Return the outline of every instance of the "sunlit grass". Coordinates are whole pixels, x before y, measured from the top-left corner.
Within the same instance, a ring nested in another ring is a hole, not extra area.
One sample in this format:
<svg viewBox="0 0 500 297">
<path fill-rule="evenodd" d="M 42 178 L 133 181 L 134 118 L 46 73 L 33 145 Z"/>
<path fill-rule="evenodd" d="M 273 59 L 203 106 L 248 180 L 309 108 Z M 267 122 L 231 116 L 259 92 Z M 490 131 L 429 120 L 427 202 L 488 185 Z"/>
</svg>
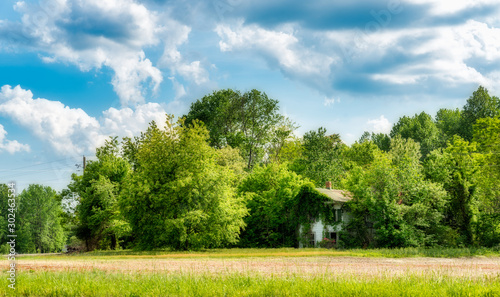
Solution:
<svg viewBox="0 0 500 297">
<path fill-rule="evenodd" d="M 376 277 L 359 277 L 355 275 L 336 276 L 320 275 L 306 277 L 299 274 L 293 274 L 277 276 L 267 276 L 250 273 L 234 273 L 222 275 L 189 272 L 169 274 L 165 273 L 151 273 L 147 274 L 131 273 L 108 273 L 96 270 L 84 272 L 26 272 L 18 275 L 16 293 L 14 294 L 8 290 L 6 280 L 2 280 L 2 285 L 0 292 L 9 296 L 500 296 L 500 276 L 470 279 L 445 276 L 408 273 L 399 277 L 380 276 Z"/>
</svg>

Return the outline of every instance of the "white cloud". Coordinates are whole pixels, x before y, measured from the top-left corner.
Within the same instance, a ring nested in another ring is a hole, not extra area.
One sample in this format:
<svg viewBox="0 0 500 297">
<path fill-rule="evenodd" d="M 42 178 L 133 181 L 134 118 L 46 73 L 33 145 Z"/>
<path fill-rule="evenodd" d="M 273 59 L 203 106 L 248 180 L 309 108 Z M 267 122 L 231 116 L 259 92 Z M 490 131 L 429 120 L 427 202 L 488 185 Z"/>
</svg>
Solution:
<svg viewBox="0 0 500 297">
<path fill-rule="evenodd" d="M 135 110 L 127 107 L 120 109 L 111 108 L 103 112 L 103 116 L 99 120 L 90 116 L 81 109 L 70 108 L 58 101 L 53 101 L 41 98 L 34 99 L 31 91 L 23 89 L 19 86 L 13 87 L 6 85 L 1 88 L 0 97 L 0 114 L 10 117 L 21 126 L 29 130 L 34 136 L 47 143 L 57 152 L 64 155 L 82 154 L 86 152 L 93 152 L 95 148 L 103 144 L 105 139 L 109 136 L 134 136 L 145 130 L 150 122 L 154 120 L 160 125 L 165 122 L 165 111 L 158 103 L 149 103 L 135 106 Z"/>
<path fill-rule="evenodd" d="M 94 118 L 89 116 L 81 109 L 72 109 L 57 101 L 52 101 L 45 99 L 33 99 L 33 95 L 30 90 L 25 90 L 18 86 L 12 88 L 6 85 L 1 88 L 0 99 L 0 113 L 12 118 L 22 126 L 27 128 L 37 137 L 51 144 L 54 149 L 62 154 L 69 155 L 73 153 L 80 153 L 84 151 L 91 150 L 100 139 L 95 138 L 99 129 L 99 122 Z"/>
<path fill-rule="evenodd" d="M 123 106 L 145 103 L 145 94 L 151 91 L 156 92 L 163 80 L 162 72 L 146 57 L 144 49 L 164 43 L 165 53 L 160 62 L 161 66 L 170 68 L 173 75 L 180 75 L 197 84 L 202 84 L 208 81 L 208 74 L 199 61 L 186 61 L 176 48 L 187 41 L 190 28 L 171 19 L 168 14 L 148 10 L 143 4 L 133 0 L 90 0 L 86 1 L 76 0 L 47 0 L 38 5 L 19 2 L 15 5 L 15 9 L 22 14 L 21 24 L 7 21 L 0 23 L 0 39 L 4 39 L 6 47 L 21 47 L 40 52 L 40 57 L 45 63 L 65 62 L 77 65 L 83 72 L 108 66 L 115 72 L 111 83 Z"/>
<path fill-rule="evenodd" d="M 6 131 L 3 126 L 3 125 L 0 124 L 0 153 L 3 151 L 7 151 L 8 153 L 13 154 L 17 152 L 25 151 L 28 152 L 30 151 L 30 147 L 26 144 L 22 144 L 15 140 L 10 140 L 6 139 L 7 132 Z"/>
<path fill-rule="evenodd" d="M 176 80 L 175 77 L 169 77 L 169 81 L 170 79 L 172 82 L 175 93 L 175 97 L 174 99 L 176 100 L 186 95 L 187 94 L 185 89 L 183 85 Z"/>
<path fill-rule="evenodd" d="M 367 121 L 368 130 L 375 133 L 383 133 L 387 134 L 391 131 L 392 126 L 388 119 L 386 119 L 384 115 L 381 115 L 378 119 L 370 120 Z"/>
<path fill-rule="evenodd" d="M 292 28 L 288 26 L 279 31 L 266 30 L 256 25 L 244 25 L 240 21 L 236 26 L 224 25 L 218 25 L 215 30 L 221 39 L 219 43 L 220 50 L 224 52 L 232 51 L 235 52 L 256 52 L 261 55 L 269 61 L 271 66 L 275 65 L 285 74 L 294 78 L 299 78 L 314 84 L 318 82 L 323 82 L 330 76 L 330 68 L 335 61 L 334 57 L 315 51 L 314 49 L 303 46 L 298 38 L 296 37 Z"/>
<path fill-rule="evenodd" d="M 323 35 L 325 40 L 322 51 L 336 53 L 343 57 L 343 63 L 337 68 L 337 72 L 347 74 L 355 72 L 358 76 L 363 73 L 365 65 L 377 65 L 377 68 L 370 68 L 366 75 L 369 79 L 396 85 L 412 85 L 425 84 L 429 81 L 440 81 L 451 87 L 468 83 L 482 84 L 492 90 L 496 88 L 495 70 L 500 61 L 500 29 L 478 21 L 470 20 L 460 25 L 446 25 L 434 27 L 409 28 L 393 30 L 382 30 L 368 34 L 360 30 L 351 30 L 329 31 Z M 315 38 L 319 38 L 320 33 L 314 33 Z"/>
<path fill-rule="evenodd" d="M 426 4 L 431 6 L 430 12 L 435 15 L 444 15 L 451 14 L 468 9 L 472 9 L 476 7 L 480 7 L 484 5 L 498 4 L 498 0 L 442 0 L 438 1 L 432 0 L 405 0 L 405 2 L 416 4 Z"/>
<path fill-rule="evenodd" d="M 324 101 L 323 105 L 327 107 L 333 105 L 337 102 L 338 103 L 340 103 L 340 98 L 337 99 L 332 97 L 332 98 L 325 97 L 324 100 Z"/>
<path fill-rule="evenodd" d="M 162 29 L 162 39 L 165 41 L 163 54 L 159 62 L 160 67 L 169 67 L 173 75 L 179 74 L 185 79 L 193 82 L 198 85 L 204 84 L 209 81 L 209 75 L 207 70 L 201 65 L 201 61 L 195 61 L 189 62 L 183 57 L 177 48 L 188 41 L 188 37 L 191 30 L 189 27 L 172 20 L 169 20 Z"/>
<path fill-rule="evenodd" d="M 134 111 L 130 108 L 124 108 L 119 110 L 114 108 L 111 108 L 103 112 L 102 125 L 102 130 L 107 135 L 118 135 L 131 137 L 138 135 L 145 130 L 150 122 L 154 120 L 159 126 L 163 125 L 166 120 L 166 114 L 164 109 L 157 103 L 148 103 L 143 105 L 137 106 Z"/>
</svg>

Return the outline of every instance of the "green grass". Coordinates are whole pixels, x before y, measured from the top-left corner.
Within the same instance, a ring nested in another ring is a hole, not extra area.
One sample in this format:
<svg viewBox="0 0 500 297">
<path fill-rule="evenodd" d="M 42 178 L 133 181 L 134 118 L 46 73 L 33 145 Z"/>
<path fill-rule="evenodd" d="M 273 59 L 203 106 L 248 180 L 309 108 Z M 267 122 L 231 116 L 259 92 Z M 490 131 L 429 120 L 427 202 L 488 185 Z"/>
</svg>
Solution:
<svg viewBox="0 0 500 297">
<path fill-rule="evenodd" d="M 48 271 L 26 270 L 18 272 L 15 293 L 9 289 L 6 274 L 0 279 L 0 296 L 500 296 L 500 274 L 456 277 L 446 267 L 441 271 L 414 272 L 408 269 L 400 274 L 383 273 L 375 276 L 344 273 L 333 273 L 325 268 L 325 272 L 309 273 L 304 272 L 293 273 L 286 270 L 281 274 L 267 275 L 250 270 L 241 272 L 231 270 L 215 273 L 204 271 L 197 271 L 187 265 L 186 270 L 165 272 L 158 271 L 140 272 L 123 270 L 119 272 L 94 269 L 78 271 L 74 270 Z M 223 264 L 225 260 L 242 258 L 246 261 L 268 261 L 265 257 L 310 257 L 315 260 L 318 256 L 325 257 L 372 257 L 393 258 L 416 257 L 440 257 L 453 258 L 477 256 L 499 257 L 500 253 L 494 249 L 476 248 L 466 248 L 458 249 L 436 248 L 377 249 L 371 250 L 358 249 L 348 250 L 304 249 L 283 248 L 281 249 L 223 249 L 181 252 L 175 251 L 133 251 L 129 250 L 111 251 L 96 251 L 88 253 L 68 255 L 40 255 L 19 257 L 20 264 L 24 260 L 45 261 L 49 260 L 77 261 L 88 263 L 92 268 L 92 263 L 103 261 L 121 259 L 130 259 L 132 267 L 137 261 L 141 263 L 153 263 L 156 258 L 167 258 L 200 259 L 221 258 Z M 253 256 L 260 258 L 252 260 Z M 4 257 L 4 264 L 8 263 Z"/>
<path fill-rule="evenodd" d="M 276 276 L 268 276 L 246 273 L 234 273 L 216 276 L 207 274 L 179 273 L 174 274 L 158 273 L 145 274 L 131 273 L 107 273 L 99 271 L 85 272 L 43 272 L 21 273 L 17 278 L 17 285 L 15 295 L 8 289 L 6 280 L 2 277 L 0 292 L 3 296 L 185 296 L 500 296 L 500 276 L 471 279 L 434 275 L 406 274 L 400 277 L 392 277 L 360 278 L 354 275 L 333 278 L 327 275 L 308 277 L 298 275 Z"/>
</svg>

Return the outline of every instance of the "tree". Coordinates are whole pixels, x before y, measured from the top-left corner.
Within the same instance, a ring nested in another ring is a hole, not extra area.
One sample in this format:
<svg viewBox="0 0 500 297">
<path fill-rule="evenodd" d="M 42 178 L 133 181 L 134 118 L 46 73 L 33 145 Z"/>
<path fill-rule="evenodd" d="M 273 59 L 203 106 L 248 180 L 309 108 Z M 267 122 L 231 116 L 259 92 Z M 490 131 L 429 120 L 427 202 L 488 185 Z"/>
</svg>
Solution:
<svg viewBox="0 0 500 297">
<path fill-rule="evenodd" d="M 460 135 L 463 139 L 467 141 L 471 141 L 473 137 L 473 126 L 478 119 L 485 118 L 493 118 L 500 115 L 500 99 L 495 96 L 490 96 L 487 89 L 481 86 L 480 86 L 467 101 L 465 105 L 461 114 L 460 129 Z"/>
<path fill-rule="evenodd" d="M 478 188 L 476 192 L 478 197 L 477 240 L 479 244 L 486 246 L 495 246 L 500 244 L 500 190 L 498 187 L 498 180 L 500 180 L 500 118 L 484 118 L 477 120 L 474 126 L 474 140 L 478 145 L 478 149 L 482 154 L 484 162 L 478 174 L 477 182 Z"/>
<path fill-rule="evenodd" d="M 344 162 L 351 161 L 356 165 L 362 167 L 370 165 L 376 157 L 379 150 L 378 146 L 369 140 L 366 140 L 362 142 L 355 142 L 351 147 L 344 149 L 343 154 Z"/>
<path fill-rule="evenodd" d="M 239 194 L 245 197 L 249 215 L 245 218 L 246 228 L 241 232 L 239 246 L 244 247 L 266 247 L 270 248 L 283 247 L 294 247 L 297 241 L 297 231 L 298 226 L 295 217 L 294 209 L 295 199 L 300 189 L 305 182 L 302 178 L 293 172 L 289 171 L 284 164 L 280 165 L 273 163 L 262 166 L 258 166 L 243 181 L 238 188 Z"/>
<path fill-rule="evenodd" d="M 72 175 L 73 182 L 67 187 L 73 192 L 78 194 L 80 198 L 76 209 L 78 216 L 79 225 L 76 231 L 77 236 L 85 242 L 87 250 L 92 250 L 96 248 L 109 248 L 114 249 L 118 247 L 119 239 L 127 234 L 129 228 L 127 222 L 125 222 L 119 210 L 118 204 L 119 194 L 122 188 L 124 180 L 130 171 L 130 167 L 129 163 L 118 155 L 119 151 L 119 145 L 116 137 L 107 140 L 105 145 L 96 150 L 97 161 L 89 161 L 82 176 Z"/>
<path fill-rule="evenodd" d="M 264 93 L 254 89 L 243 94 L 238 91 L 227 89 L 213 92 L 192 104 L 189 112 L 185 117 L 185 123 L 189 124 L 196 120 L 202 121 L 209 131 L 209 142 L 212 147 L 221 148 L 228 145 L 234 148 L 239 148 L 242 155 L 247 162 L 247 168 L 251 169 L 257 163 L 261 162 L 266 146 L 273 142 L 273 137 L 279 142 L 283 142 L 294 128 L 293 124 L 278 113 L 279 108 L 278 101 L 270 98 Z M 275 132 L 284 132 L 280 134 Z"/>
<path fill-rule="evenodd" d="M 477 153 L 477 147 L 476 143 L 470 143 L 458 136 L 456 134 L 448 145 L 446 149 L 433 151 L 429 157 L 425 164 L 426 175 L 433 181 L 441 183 L 449 195 L 450 199 L 449 203 L 445 211 L 445 223 L 453 228 L 458 236 L 455 243 L 469 245 L 476 243 L 475 225 L 478 219 L 478 201 L 477 188 L 478 173 L 481 167 L 482 159 L 481 155 Z"/>
<path fill-rule="evenodd" d="M 378 150 L 373 151 L 373 160 L 369 166 L 354 166 L 343 181 L 342 186 L 354 194 L 354 199 L 348 202 L 347 206 L 351 211 L 352 218 L 345 226 L 346 234 L 343 238 L 347 246 L 397 247 L 418 246 L 427 246 L 445 243 L 444 235 L 447 231 L 441 224 L 443 217 L 442 213 L 446 204 L 446 193 L 439 184 L 425 181 L 419 161 L 420 157 L 420 146 L 411 139 L 406 140 L 397 135 L 391 142 L 391 149 L 388 154 Z"/>
<path fill-rule="evenodd" d="M 315 131 L 310 131 L 304 134 L 303 141 L 303 149 L 301 158 L 295 160 L 295 161 L 291 168 L 298 173 L 311 180 L 316 186 L 322 186 L 325 181 L 339 182 L 342 174 L 343 174 L 343 166 L 341 156 L 341 152 L 346 146 L 341 140 L 339 134 L 326 135 L 326 129 L 322 127 Z"/>
<path fill-rule="evenodd" d="M 208 146 L 209 132 L 202 123 L 196 120 L 189 124 L 179 121 L 175 124 L 171 123 L 172 117 L 168 117 L 165 127 L 160 128 L 153 123 L 148 129 L 138 147 L 136 156 L 138 164 L 137 168 L 126 181 L 121 197 L 121 208 L 131 227 L 136 246 L 143 249 L 169 247 L 175 249 L 193 249 L 221 247 L 237 243 L 240 230 L 244 225 L 243 218 L 247 212 L 242 200 L 236 197 L 234 182 L 237 177 L 233 169 L 238 163 L 220 157 L 220 151 Z"/>
<path fill-rule="evenodd" d="M 437 127 L 440 131 L 441 147 L 445 147 L 447 142 L 452 139 L 454 135 L 458 135 L 460 133 L 461 117 L 461 112 L 458 108 L 453 110 L 454 109 L 445 109 L 443 108 L 438 111 L 435 118 L 435 122 Z"/>
<path fill-rule="evenodd" d="M 17 252 L 22 253 L 43 253 L 61 251 L 65 243 L 65 238 L 63 229 L 61 225 L 60 218 L 62 210 L 59 202 L 56 197 L 56 192 L 49 187 L 45 187 L 41 185 L 32 184 L 19 195 L 18 218 L 16 227 L 19 228 L 17 242 Z"/>
<path fill-rule="evenodd" d="M 402 116 L 399 120 L 393 127 L 390 133 L 391 138 L 394 138 L 397 134 L 406 139 L 410 138 L 419 143 L 421 151 L 422 159 L 423 159 L 433 150 L 440 147 L 440 133 L 434 122 L 429 114 L 423 112 L 417 115 L 416 113 L 414 117 Z"/>
</svg>

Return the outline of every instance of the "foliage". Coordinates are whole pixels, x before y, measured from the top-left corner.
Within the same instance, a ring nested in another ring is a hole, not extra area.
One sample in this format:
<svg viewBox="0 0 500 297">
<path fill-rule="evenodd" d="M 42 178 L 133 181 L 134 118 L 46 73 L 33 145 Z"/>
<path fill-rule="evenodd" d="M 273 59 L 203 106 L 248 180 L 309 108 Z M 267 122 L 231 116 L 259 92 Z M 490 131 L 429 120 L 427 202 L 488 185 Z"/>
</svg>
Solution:
<svg viewBox="0 0 500 297">
<path fill-rule="evenodd" d="M 228 145 L 234 148 L 239 148 L 242 155 L 246 161 L 248 170 L 261 162 L 264 155 L 266 146 L 270 144 L 274 145 L 274 155 L 278 154 L 283 143 L 295 128 L 294 124 L 278 113 L 279 108 L 278 101 L 270 98 L 264 93 L 254 89 L 243 94 L 238 91 L 228 89 L 216 91 L 198 100 L 192 104 L 189 112 L 185 117 L 185 123 L 189 124 L 196 120 L 202 121 L 206 126 L 209 132 L 209 142 L 212 147 L 222 148 Z"/>
<path fill-rule="evenodd" d="M 119 210 L 118 201 L 123 182 L 129 173 L 130 169 L 129 163 L 118 155 L 119 151 L 119 146 L 117 138 L 110 138 L 103 147 L 97 149 L 96 155 L 98 159 L 97 161 L 89 161 L 82 176 L 72 175 L 73 182 L 68 187 L 72 192 L 77 193 L 80 198 L 76 210 L 78 217 L 79 225 L 76 231 L 76 235 L 85 242 L 87 250 L 92 250 L 96 248 L 104 249 L 109 248 L 113 249 L 117 248 L 121 238 L 126 237 L 129 231 L 128 223 L 124 219 Z"/>
<path fill-rule="evenodd" d="M 184 126 L 182 120 L 175 124 L 171 123 L 172 117 L 169 117 L 165 128 L 159 128 L 153 123 L 148 129 L 139 145 L 137 155 L 138 167 L 127 180 L 121 195 L 121 208 L 132 228 L 132 232 L 138 248 L 147 249 L 170 247 L 176 249 L 194 249 L 218 247 L 236 243 L 240 229 L 244 226 L 243 216 L 247 213 L 241 200 L 235 196 L 234 181 L 236 177 L 231 164 L 237 164 L 220 157 L 220 152 L 208 145 L 207 141 L 209 137 L 207 129 L 198 120 Z"/>
<path fill-rule="evenodd" d="M 421 155 L 423 159 L 433 150 L 440 147 L 440 135 L 439 130 L 429 114 L 422 112 L 423 113 L 417 114 L 413 117 L 403 116 L 399 120 L 393 127 L 390 134 L 391 138 L 394 138 L 397 134 L 406 139 L 410 138 L 419 143 L 421 151 Z"/>
<path fill-rule="evenodd" d="M 305 182 L 300 176 L 288 170 L 285 165 L 279 165 L 272 163 L 267 165 L 255 167 L 253 172 L 242 182 L 237 191 L 245 197 L 249 215 L 245 218 L 246 228 L 242 231 L 239 246 L 244 247 L 291 247 L 296 246 L 298 226 L 295 217 L 295 210 L 294 206 L 296 197 L 301 187 Z"/>
<path fill-rule="evenodd" d="M 474 132 L 473 126 L 478 119 L 485 118 L 492 118 L 497 117 L 500 113 L 500 99 L 495 96 L 490 96 L 487 89 L 481 86 L 480 86 L 467 101 L 465 105 L 461 114 L 460 129 L 460 136 L 467 141 L 472 141 Z"/>
<path fill-rule="evenodd" d="M 308 234 L 313 224 L 318 221 L 322 222 L 324 226 L 335 226 L 339 224 L 336 220 L 334 206 L 329 197 L 317 191 L 311 183 L 306 183 L 301 188 L 295 199 L 294 208 L 293 206 L 294 221 L 300 232 L 298 237 L 303 246 L 309 246 Z"/>
<path fill-rule="evenodd" d="M 437 127 L 440 131 L 440 139 L 441 147 L 446 146 L 446 143 L 451 140 L 454 135 L 458 135 L 460 133 L 461 125 L 461 110 L 457 109 L 443 109 L 438 110 L 438 111 L 435 117 L 435 122 Z"/>
<path fill-rule="evenodd" d="M 477 149 L 475 143 L 470 143 L 455 135 L 446 149 L 433 151 L 425 165 L 427 176 L 432 180 L 441 183 L 448 193 L 450 197 L 450 202 L 444 214 L 446 223 L 454 229 L 460 236 L 458 244 L 464 244 L 469 245 L 475 242 L 474 226 L 477 221 L 478 210 L 477 205 L 477 197 L 476 193 L 477 187 L 476 182 L 478 170 L 480 168 L 481 156 L 476 153 Z"/>
<path fill-rule="evenodd" d="M 300 158 L 296 159 L 291 167 L 294 171 L 311 180 L 318 186 L 323 186 L 326 181 L 331 181 L 335 184 L 339 181 L 344 171 L 341 157 L 341 153 L 345 146 L 342 142 L 338 134 L 334 134 L 327 136 L 325 128 L 320 128 L 316 131 L 310 131 L 306 133 L 303 138 L 303 150 Z"/>
<path fill-rule="evenodd" d="M 500 180 L 500 119 L 496 118 L 484 118 L 476 121 L 474 128 L 474 140 L 478 145 L 478 150 L 483 154 L 484 162 L 480 169 L 479 176 L 476 180 L 478 187 L 476 193 L 478 197 L 478 212 L 479 218 L 477 222 L 477 239 L 479 244 L 486 246 L 500 246 L 500 190 L 498 187 L 498 180 Z"/>
<path fill-rule="evenodd" d="M 38 253 L 57 252 L 61 251 L 65 243 L 65 238 L 63 228 L 61 224 L 60 216 L 62 211 L 60 204 L 56 197 L 56 192 L 49 187 L 45 187 L 41 185 L 33 184 L 24 189 L 19 196 L 18 214 L 16 218 L 17 240 L 16 252 L 21 253 Z"/>
<path fill-rule="evenodd" d="M 353 200 L 346 203 L 351 212 L 351 218 L 345 227 L 346 232 L 341 236 L 347 246 L 399 247 L 435 245 L 442 242 L 441 234 L 446 230 L 441 229 L 442 211 L 446 203 L 446 194 L 439 185 L 431 182 L 425 181 L 419 161 L 420 157 L 420 148 L 415 142 L 397 137 L 391 141 L 391 150 L 388 154 L 380 151 L 375 151 L 373 162 L 364 167 L 356 166 L 349 173 L 343 184 L 354 196 Z"/>
</svg>

